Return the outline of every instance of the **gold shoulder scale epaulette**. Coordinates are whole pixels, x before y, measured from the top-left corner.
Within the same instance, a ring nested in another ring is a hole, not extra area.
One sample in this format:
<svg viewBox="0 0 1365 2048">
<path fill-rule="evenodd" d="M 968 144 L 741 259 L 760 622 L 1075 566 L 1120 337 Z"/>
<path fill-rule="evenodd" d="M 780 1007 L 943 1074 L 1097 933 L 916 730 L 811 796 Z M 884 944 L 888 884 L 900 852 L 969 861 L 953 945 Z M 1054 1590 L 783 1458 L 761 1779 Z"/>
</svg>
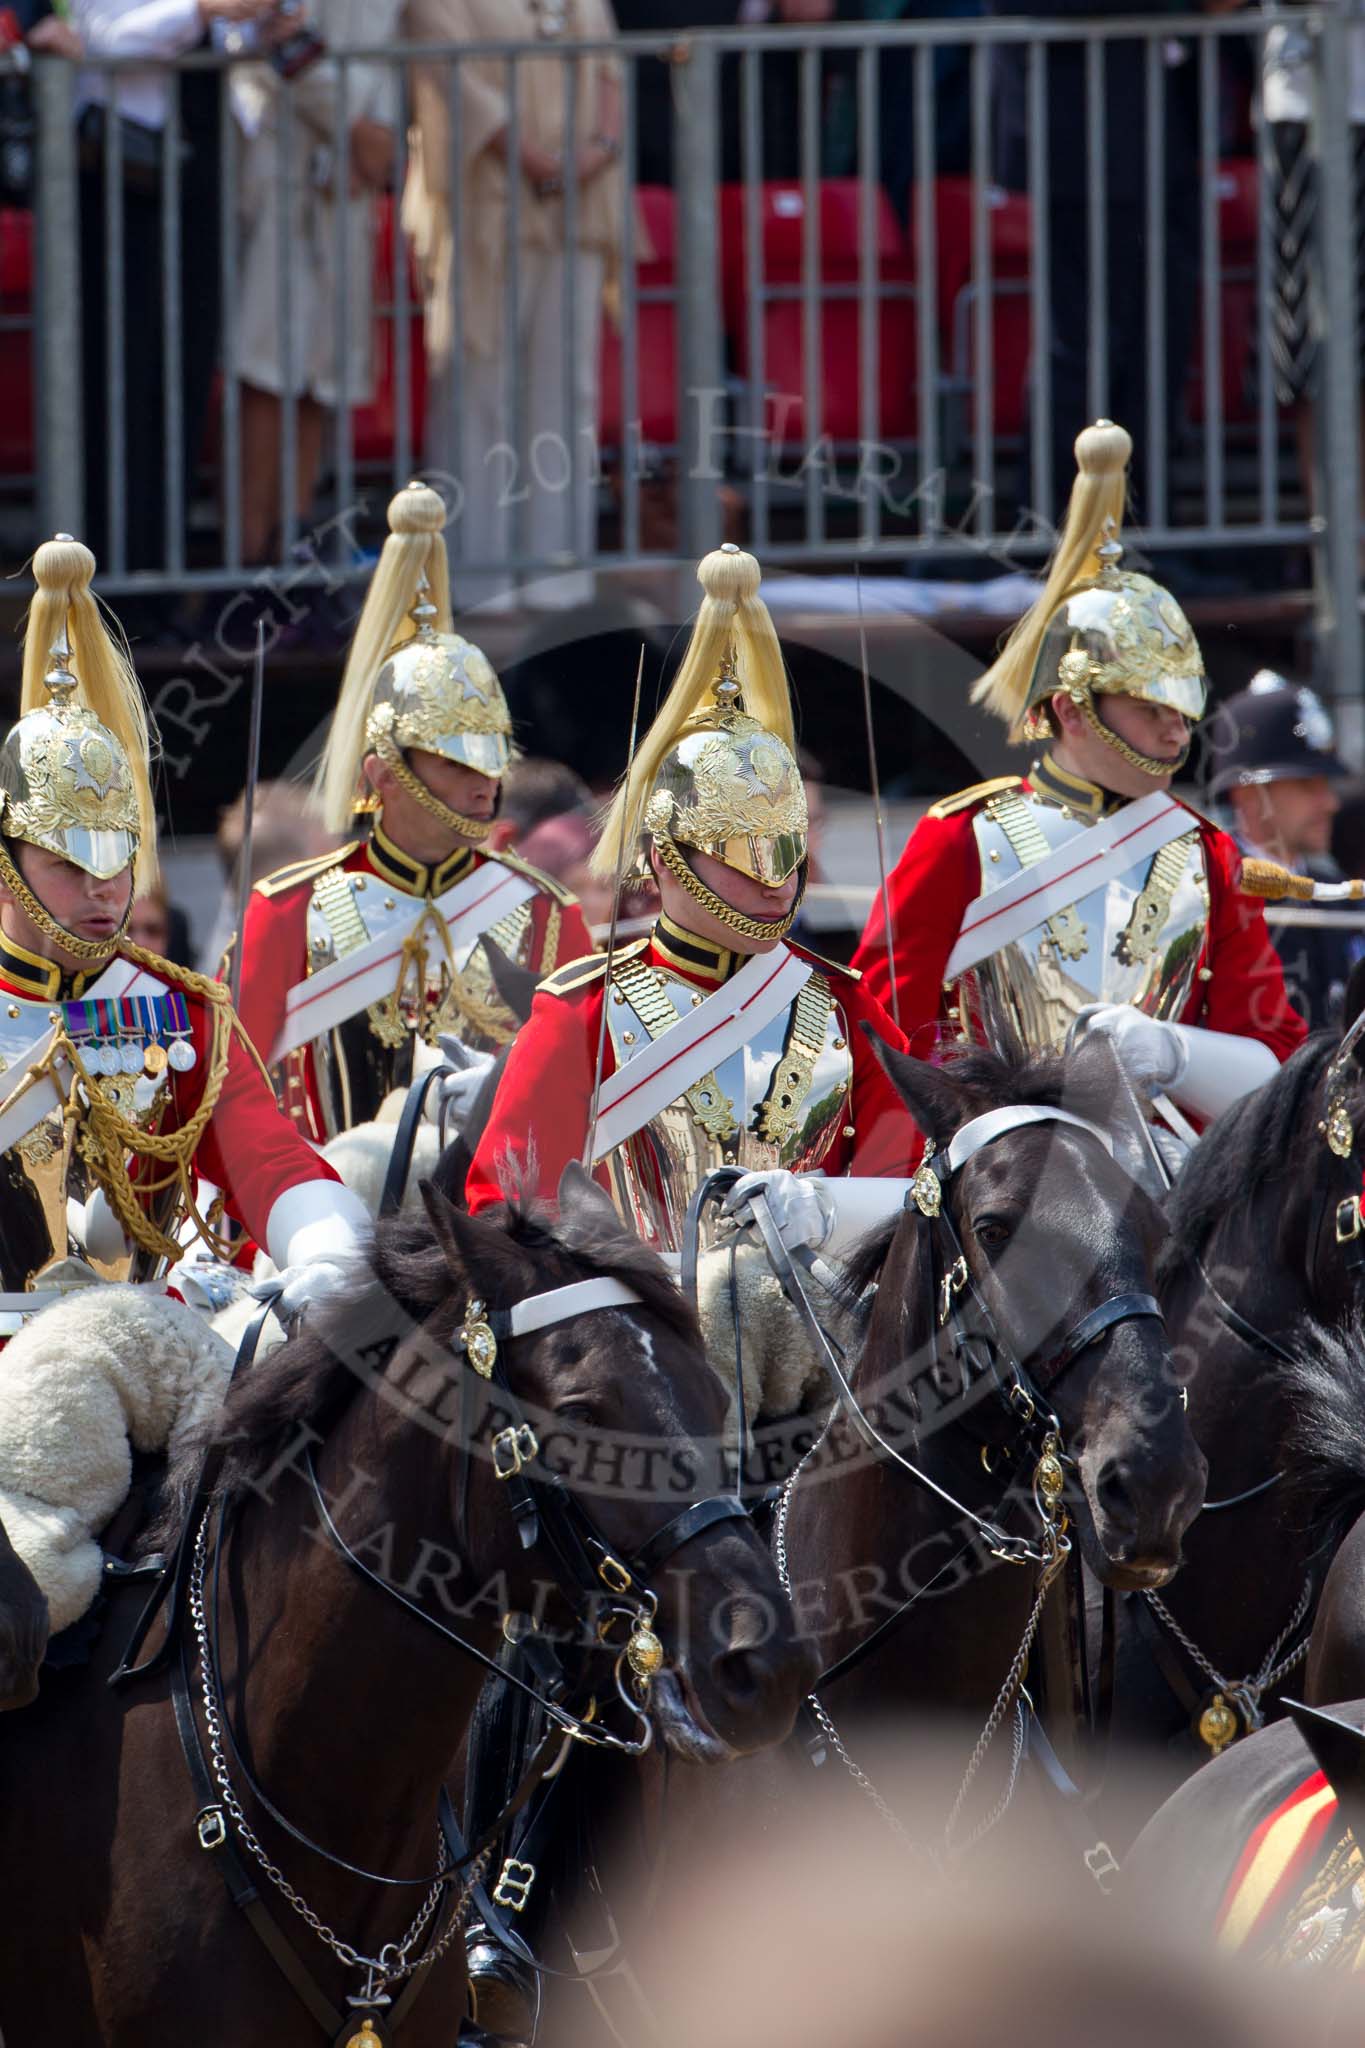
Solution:
<svg viewBox="0 0 1365 2048">
<path fill-rule="evenodd" d="M 538 984 L 539 991 L 559 995 L 566 995 L 605 977 L 608 956 L 604 952 L 588 955 L 567 963 L 553 972 Z M 648 937 L 644 937 L 618 947 L 613 957 L 613 964 L 634 957 L 645 950 L 649 942 Z"/>
<path fill-rule="evenodd" d="M 254 892 L 269 898 L 290 888 L 315 879 L 328 868 L 344 864 L 357 850 L 362 842 L 354 839 L 328 852 L 289 864 L 260 879 L 254 886 Z"/>
<path fill-rule="evenodd" d="M 979 782 L 940 800 L 930 806 L 925 815 L 930 818 L 941 819 L 956 815 L 1005 791 L 1020 788 L 1023 778 L 1017 775 L 1008 775 Z"/>
</svg>

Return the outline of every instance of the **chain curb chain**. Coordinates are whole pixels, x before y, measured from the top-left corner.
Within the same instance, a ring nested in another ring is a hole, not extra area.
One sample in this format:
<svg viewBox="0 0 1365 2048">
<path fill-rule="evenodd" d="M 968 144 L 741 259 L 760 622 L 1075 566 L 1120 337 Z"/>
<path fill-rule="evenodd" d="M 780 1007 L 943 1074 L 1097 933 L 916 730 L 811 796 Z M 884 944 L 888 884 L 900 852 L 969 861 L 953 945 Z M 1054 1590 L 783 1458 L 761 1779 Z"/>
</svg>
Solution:
<svg viewBox="0 0 1365 2048">
<path fill-rule="evenodd" d="M 1024 1669 L 1051 1585 L 1070 1548 L 1062 1534 L 1051 1564 L 1044 1570 L 1025 1631 L 996 1701 L 974 1749 L 944 1829 L 944 1851 L 959 1858 L 969 1852 L 999 1823 L 1013 1801 L 1022 1755 L 1025 1723 L 1022 1701 L 1018 1698 Z M 954 1850 L 952 1837 L 961 1809 L 1010 1704 L 1014 1706 L 1014 1735 L 1009 1776 L 999 1800 L 960 1847 Z M 815 1693 L 810 1693 L 805 1703 L 851 1777 L 905 1847 L 918 1856 L 935 1860 L 911 1835 L 864 1771 L 851 1756 L 828 1713 Z M 791 1604 L 791 1589 L 786 1543 L 787 1519 L 792 1492 L 806 1464 L 823 1442 L 834 1417 L 803 1457 L 782 1488 L 774 1521 L 774 1556 L 782 1589 Z M 1057 1535 L 1054 1524 L 1045 1516 L 1045 1537 Z"/>
<path fill-rule="evenodd" d="M 231 1781 L 222 1746 L 217 1680 L 210 1652 L 204 1598 L 209 1511 L 205 1512 L 196 1535 L 187 1597 L 200 1663 L 200 1691 L 214 1780 L 240 1839 L 273 1885 L 322 1942 L 347 1968 L 367 1971 L 366 1997 L 376 1999 L 386 1985 L 434 1963 L 463 1931 L 463 1908 L 474 1886 L 485 1874 L 490 1852 L 484 1851 L 475 1861 L 452 1907 L 451 1923 L 442 1936 L 424 1954 L 409 1960 L 409 1951 L 420 1938 L 448 1887 L 438 1875 L 408 1932 L 396 1943 L 386 1944 L 378 1957 L 367 1956 L 339 1937 L 311 1907 L 270 1858 L 247 1820 Z M 443 1873 L 448 1863 L 444 1832 L 438 1827 L 438 1871 Z"/>
<path fill-rule="evenodd" d="M 1154 1592 L 1146 1591 L 1144 1597 L 1157 1618 L 1170 1632 L 1203 1674 L 1221 1691 L 1236 1702 L 1242 1709 L 1249 1733 L 1263 1725 L 1259 1701 L 1306 1656 L 1309 1645 L 1308 1638 L 1272 1667 L 1272 1660 L 1305 1619 L 1311 1602 L 1313 1583 L 1311 1575 L 1306 1581 L 1298 1603 L 1289 1621 L 1272 1643 L 1257 1674 L 1240 1681 L 1229 1680 L 1217 1670 Z"/>
</svg>

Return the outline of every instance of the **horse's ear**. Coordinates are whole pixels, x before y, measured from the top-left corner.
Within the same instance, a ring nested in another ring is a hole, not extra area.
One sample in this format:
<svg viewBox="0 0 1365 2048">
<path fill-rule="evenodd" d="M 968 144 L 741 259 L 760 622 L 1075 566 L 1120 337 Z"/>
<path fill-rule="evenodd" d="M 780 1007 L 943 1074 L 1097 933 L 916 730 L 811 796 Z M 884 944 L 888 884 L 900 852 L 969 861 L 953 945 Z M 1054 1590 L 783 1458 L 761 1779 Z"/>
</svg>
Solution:
<svg viewBox="0 0 1365 2048">
<path fill-rule="evenodd" d="M 950 1077 L 946 1070 L 895 1048 L 882 1039 L 867 1021 L 862 1027 L 872 1049 L 919 1128 L 937 1148 L 945 1144 L 963 1122 L 964 1092 Z"/>
<path fill-rule="evenodd" d="M 559 1185 L 557 1198 L 560 1214 L 563 1219 L 593 1234 L 618 1234 L 622 1228 L 620 1216 L 607 1194 L 577 1160 L 571 1160 L 565 1167 Z"/>
<path fill-rule="evenodd" d="M 429 1223 L 453 1277 L 464 1282 L 496 1305 L 518 1299 L 533 1285 L 533 1267 L 497 1224 L 485 1222 L 456 1207 L 436 1182 L 424 1179 L 418 1186 Z"/>
<path fill-rule="evenodd" d="M 1344 1036 L 1358 1020 L 1365 1009 L 1365 956 L 1354 965 L 1349 977 L 1344 998 L 1342 1018 L 1342 1032 Z M 1359 1064 L 1365 1065 L 1365 1045 L 1358 1044 L 1355 1050 L 1355 1056 Z"/>
<path fill-rule="evenodd" d="M 486 932 L 480 942 L 487 958 L 492 980 L 499 996 L 504 1004 L 520 1022 L 525 1023 L 529 1018 L 537 983 L 537 976 L 514 962 Z"/>
</svg>

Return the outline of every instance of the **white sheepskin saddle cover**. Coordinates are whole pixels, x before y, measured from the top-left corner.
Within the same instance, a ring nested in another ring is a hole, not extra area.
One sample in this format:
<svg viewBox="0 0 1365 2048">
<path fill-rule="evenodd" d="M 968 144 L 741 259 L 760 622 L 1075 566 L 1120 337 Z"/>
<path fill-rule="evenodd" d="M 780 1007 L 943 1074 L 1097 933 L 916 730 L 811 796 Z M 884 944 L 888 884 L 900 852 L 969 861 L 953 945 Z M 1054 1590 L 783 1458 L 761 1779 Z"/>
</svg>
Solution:
<svg viewBox="0 0 1365 2048">
<path fill-rule="evenodd" d="M 49 1601 L 54 1634 L 83 1616 L 101 1583 L 102 1556 L 97 1536 L 128 1497 L 133 1452 L 165 1452 L 173 1459 L 189 1436 L 208 1425 L 221 1404 L 235 1354 L 194 1309 L 152 1292 L 112 1284 L 83 1288 L 34 1317 L 0 1352 L 0 1521 Z"/>
<path fill-rule="evenodd" d="M 761 1246 L 740 1245 L 734 1255 L 743 1361 L 745 1406 L 750 1420 L 765 1420 L 828 1407 L 835 1394 L 824 1365 L 798 1313 L 787 1300 Z M 735 1313 L 730 1282 L 730 1251 L 722 1248 L 704 1253 L 698 1262 L 698 1308 L 708 1358 L 728 1386 L 735 1380 Z M 848 1346 L 852 1333 L 847 1316 L 821 1289 L 811 1288 L 812 1303 L 826 1333 Z"/>
</svg>

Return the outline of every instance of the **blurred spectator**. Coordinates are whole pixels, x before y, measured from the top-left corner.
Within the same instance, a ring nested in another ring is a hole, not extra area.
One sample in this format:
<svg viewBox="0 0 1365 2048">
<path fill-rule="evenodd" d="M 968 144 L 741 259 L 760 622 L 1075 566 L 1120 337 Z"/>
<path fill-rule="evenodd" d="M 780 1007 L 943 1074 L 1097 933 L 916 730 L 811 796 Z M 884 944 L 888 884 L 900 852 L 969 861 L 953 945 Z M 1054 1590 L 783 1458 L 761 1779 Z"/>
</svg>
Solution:
<svg viewBox="0 0 1365 2048">
<path fill-rule="evenodd" d="M 1353 777 L 1340 786 L 1339 807 L 1332 825 L 1331 852 L 1342 873 L 1349 878 L 1365 878 L 1365 778 Z"/>
<path fill-rule="evenodd" d="M 1235 838 L 1245 853 L 1268 859 L 1324 882 L 1343 879 L 1330 850 L 1340 786 L 1349 773 L 1336 751 L 1331 717 L 1315 692 L 1264 669 L 1242 690 L 1219 707 L 1205 731 L 1205 745 L 1215 770 L 1209 781 L 1210 797 L 1227 805 Z M 1339 1024 L 1349 972 L 1365 950 L 1360 934 L 1325 924 L 1277 922 L 1273 910 L 1269 914 L 1270 929 L 1292 999 L 1312 1030 Z M 1295 905 L 1294 910 L 1312 918 L 1312 905 Z"/>
<path fill-rule="evenodd" d="M 588 865 L 597 837 L 592 820 L 582 812 L 568 812 L 544 819 L 528 833 L 517 849 L 523 858 L 564 885 L 578 897 L 587 925 L 594 930 L 609 926 L 614 892 L 612 884 L 593 877 Z"/>
<path fill-rule="evenodd" d="M 878 63 L 878 132 L 881 182 L 903 222 L 908 224 L 916 169 L 914 98 L 915 53 L 911 48 L 883 48 Z M 935 45 L 930 57 L 933 105 L 933 161 L 937 175 L 965 175 L 971 168 L 970 45 L 964 43 Z M 834 83 L 826 119 L 826 172 L 832 176 L 857 174 L 857 62 L 848 62 Z M 838 0 L 838 19 L 888 24 L 923 19 L 976 19 L 986 11 L 984 0 Z"/>
<path fill-rule="evenodd" d="M 527 42 L 548 54 L 519 62 L 512 76 L 501 58 L 466 58 L 452 82 L 448 68 L 420 64 L 414 76 L 415 139 L 404 216 L 425 271 L 429 398 L 428 461 L 453 471 L 452 452 L 459 447 L 457 558 L 502 560 L 515 552 L 545 559 L 589 556 L 595 547 L 595 452 L 602 301 L 619 253 L 622 208 L 620 83 L 617 64 L 599 55 L 578 60 L 576 131 L 566 136 L 565 61 L 550 54 L 559 40 L 615 38 L 615 22 L 608 0 L 407 0 L 403 33 L 426 43 Z M 451 211 L 449 93 L 460 93 L 461 274 L 457 276 Z M 508 333 L 505 265 L 512 224 L 508 178 L 517 179 L 517 293 L 514 329 Z M 592 593 L 590 575 L 561 575 L 537 600 L 558 607 L 578 604 Z M 465 605 L 501 598 L 510 580 L 504 574 L 458 578 Z M 576 187 L 575 247 L 566 248 L 565 187 Z M 517 380 L 519 441 L 509 442 L 508 378 Z M 516 91 L 517 164 L 507 165 L 511 90 Z M 566 278 L 573 271 L 573 332 L 569 334 Z M 457 296 L 464 360 L 454 360 Z M 571 401 L 565 389 L 566 351 L 573 369 Z"/>
<path fill-rule="evenodd" d="M 1293 413 L 1301 484 L 1311 512 L 1316 500 L 1315 478 L 1318 464 L 1314 407 L 1317 386 L 1319 346 L 1326 324 L 1317 164 L 1314 152 L 1313 44 L 1309 30 L 1281 23 L 1268 29 L 1264 43 L 1261 107 L 1268 168 L 1275 209 L 1274 273 L 1270 340 L 1277 401 Z M 1358 239 L 1365 206 L 1365 20 L 1349 28 L 1348 110 Z M 1358 348 L 1365 349 L 1365 268 L 1357 239 L 1354 267 Z"/>
<path fill-rule="evenodd" d="M 356 62 L 346 67 L 347 134 L 337 137 L 340 67 L 322 58 L 287 79 L 273 63 L 243 65 L 232 73 L 231 109 L 243 137 L 238 193 L 239 291 L 233 310 L 233 366 L 241 378 L 242 559 L 248 564 L 281 558 L 282 393 L 291 388 L 296 400 L 295 503 L 305 521 L 315 492 L 328 408 L 365 404 L 372 394 L 374 196 L 391 185 L 394 167 L 398 79 L 389 67 Z M 264 26 L 262 41 L 277 48 L 298 38 L 301 13 L 313 16 L 331 51 L 384 43 L 394 36 L 403 0 L 310 0 L 294 14 L 275 12 Z M 289 322 L 286 334 L 281 293 L 280 226 L 285 186 L 289 189 Z M 347 297 L 339 299 L 341 237 L 347 243 Z M 280 103 L 287 93 L 293 118 L 283 128 Z"/>
<path fill-rule="evenodd" d="M 514 847 L 535 865 L 546 866 L 524 850 L 526 836 L 548 821 L 573 812 L 586 817 L 594 807 L 592 793 L 586 782 L 564 762 L 537 756 L 525 756 L 514 763 L 503 780 L 498 810 L 489 839 L 490 850 L 501 851 Z"/>
<path fill-rule="evenodd" d="M 274 0 L 73 0 L 68 22 L 35 31 L 43 48 L 75 30 L 88 57 L 143 58 L 147 63 L 115 75 L 87 68 L 77 80 L 76 109 L 79 136 L 87 539 L 106 570 L 118 567 L 110 529 L 111 362 L 107 327 L 105 141 L 114 89 L 121 144 L 119 211 L 123 264 L 118 301 L 123 339 L 122 468 L 113 495 L 122 501 L 126 565 L 131 570 L 164 567 L 167 550 L 166 509 L 167 465 L 178 465 L 188 495 L 218 352 L 219 271 L 218 202 L 219 79 L 209 72 L 185 73 L 179 82 L 180 297 L 170 313 L 180 321 L 181 440 L 173 449 L 165 441 L 162 135 L 174 101 L 162 64 L 200 46 L 214 22 L 246 24 L 264 19 Z M 137 633 L 154 627 L 158 612 L 123 602 L 120 618 Z"/>
<path fill-rule="evenodd" d="M 155 886 L 137 897 L 132 908 L 128 935 L 133 943 L 175 964 L 190 967 L 194 964 L 188 919 L 183 911 L 172 902 L 164 881 L 159 880 Z"/>
<path fill-rule="evenodd" d="M 257 788 L 253 814 L 251 885 L 277 869 L 324 852 L 339 843 L 325 828 L 311 805 L 306 790 L 290 780 L 260 782 Z M 241 794 L 221 814 L 215 844 L 223 876 L 222 902 L 210 939 L 200 955 L 206 971 L 216 972 L 234 930 L 238 892 L 238 869 L 244 829 L 244 802 Z"/>
<path fill-rule="evenodd" d="M 1103 42 L 1104 163 L 1091 165 L 1087 145 L 1085 43 L 1050 44 L 1046 66 L 1050 267 L 1051 503 L 1039 503 L 1035 468 L 1034 512 L 1052 522 L 1064 506 L 1074 473 L 1073 441 L 1095 412 L 1089 397 L 1091 286 L 1089 239 L 1092 207 L 1103 206 L 1107 252 L 1104 320 L 1108 375 L 1103 411 L 1125 424 L 1133 437 L 1133 497 L 1137 519 L 1149 518 L 1149 407 L 1146 334 L 1148 305 L 1146 176 L 1148 121 L 1145 40 Z M 1156 424 L 1159 444 L 1173 446 L 1193 340 L 1200 271 L 1199 208 L 1191 203 L 1199 168 L 1199 85 L 1197 52 L 1187 43 L 1164 40 L 1157 44 L 1164 73 L 1162 149 L 1164 177 L 1166 417 Z M 1001 180 L 1016 190 L 1028 186 L 1023 122 L 1007 145 Z M 1069 19 L 1107 13 L 1092 0 L 1050 0 L 1044 14 Z M 1020 48 L 1003 54 L 1003 73 L 1021 104 L 1027 52 Z M 1036 0 L 987 0 L 987 12 L 1003 16 L 1036 16 Z M 1155 20 L 1185 9 L 1183 4 L 1128 5 L 1123 16 Z M 1227 11 L 1241 0 L 1201 0 L 1205 12 Z"/>
</svg>

